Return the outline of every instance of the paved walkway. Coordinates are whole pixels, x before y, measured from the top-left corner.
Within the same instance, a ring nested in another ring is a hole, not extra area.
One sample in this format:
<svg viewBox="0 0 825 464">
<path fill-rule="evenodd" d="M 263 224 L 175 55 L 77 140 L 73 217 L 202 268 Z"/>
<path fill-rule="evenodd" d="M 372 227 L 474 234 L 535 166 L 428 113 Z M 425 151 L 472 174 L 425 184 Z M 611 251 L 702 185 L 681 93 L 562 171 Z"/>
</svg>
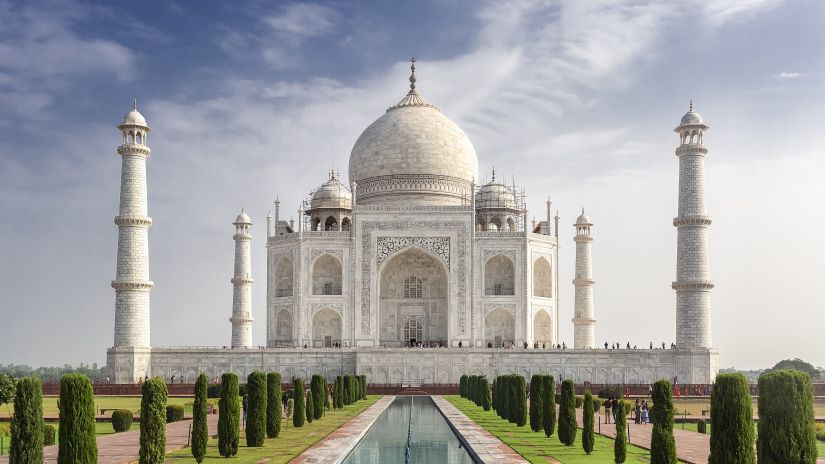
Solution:
<svg viewBox="0 0 825 464">
<path fill-rule="evenodd" d="M 508 464 L 520 464 L 528 462 L 507 445 L 477 424 L 447 401 L 440 396 L 431 396 L 436 405 L 470 447 L 483 463 Z"/>
<path fill-rule="evenodd" d="M 98 436 L 97 440 L 98 454 L 98 464 L 122 464 L 139 460 L 140 438 L 140 430 Z M 191 420 L 185 420 L 166 425 L 166 448 L 167 452 L 185 447 L 188 442 L 188 436 Z M 44 464 L 52 464 L 57 462 L 58 446 L 49 446 L 44 448 Z M 217 434 L 217 425 L 218 415 L 208 415 L 209 436 Z M 0 464 L 8 464 L 8 455 L 0 457 Z"/>
<path fill-rule="evenodd" d="M 331 464 L 339 462 L 352 450 L 375 422 L 391 403 L 395 399 L 395 395 L 385 395 L 364 411 L 331 433 L 290 462 L 292 464 Z"/>
</svg>

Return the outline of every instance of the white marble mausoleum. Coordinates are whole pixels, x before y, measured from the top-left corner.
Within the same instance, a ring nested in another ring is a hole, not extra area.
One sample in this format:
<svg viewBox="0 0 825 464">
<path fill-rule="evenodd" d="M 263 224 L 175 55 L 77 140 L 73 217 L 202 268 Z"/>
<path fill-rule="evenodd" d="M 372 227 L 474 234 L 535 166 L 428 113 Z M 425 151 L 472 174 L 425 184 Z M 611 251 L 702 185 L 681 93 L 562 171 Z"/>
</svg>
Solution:
<svg viewBox="0 0 825 464">
<path fill-rule="evenodd" d="M 524 189 L 492 176 L 490 182 L 479 182 L 478 157 L 466 133 L 417 91 L 414 60 L 408 93 L 358 136 L 349 158 L 348 182 L 332 170 L 303 203 L 296 222 L 284 220 L 278 200 L 256 239 L 249 214 L 243 210 L 234 221 L 235 258 L 230 336 L 226 347 L 163 348 L 150 345 L 149 328 L 151 283 L 149 273 L 146 163 L 151 153 L 148 143 L 149 126 L 135 104 L 119 126 L 123 141 L 117 150 L 122 159 L 120 210 L 115 222 L 119 231 L 116 279 L 111 283 L 116 293 L 114 346 L 106 352 L 114 381 L 128 384 L 146 376 L 176 377 L 190 383 L 203 371 L 211 378 L 229 370 L 244 377 L 255 369 L 280 371 L 285 378 L 321 373 L 329 377 L 343 373 L 366 374 L 371 383 L 432 384 L 456 383 L 462 374 L 542 373 L 593 383 L 643 383 L 678 376 L 680 383 L 709 383 L 718 371 L 718 354 L 711 345 L 707 234 L 710 218 L 704 210 L 704 122 L 692 107 L 676 128 L 680 142 L 676 152 L 680 163 L 679 215 L 673 222 L 679 232 L 676 292 L 677 345 L 675 349 L 606 349 L 595 344 L 594 286 L 591 253 L 593 223 L 583 210 L 574 225 L 561 230 L 548 198 L 543 220 L 528 223 Z M 558 308 L 558 240 L 573 235 L 575 244 L 574 309 Z M 251 250 L 258 239 L 266 241 L 266 319 L 255 321 L 252 316 Z M 559 323 L 574 323 L 574 343 L 560 350 Z M 252 346 L 252 330 L 266 330 L 266 347 Z"/>
</svg>

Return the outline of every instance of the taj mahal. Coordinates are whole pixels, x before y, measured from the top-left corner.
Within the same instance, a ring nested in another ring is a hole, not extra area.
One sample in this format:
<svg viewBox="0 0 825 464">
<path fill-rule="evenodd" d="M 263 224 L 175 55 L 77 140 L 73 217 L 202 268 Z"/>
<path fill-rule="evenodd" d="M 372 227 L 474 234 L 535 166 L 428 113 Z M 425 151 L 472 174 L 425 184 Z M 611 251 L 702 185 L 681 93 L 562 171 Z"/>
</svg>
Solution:
<svg viewBox="0 0 825 464">
<path fill-rule="evenodd" d="M 562 226 L 548 198 L 542 220 L 527 221 L 526 190 L 491 174 L 488 182 L 480 182 L 478 156 L 463 130 L 418 91 L 413 58 L 408 92 L 360 134 L 351 151 L 346 182 L 341 174 L 331 170 L 300 206 L 296 221 L 288 220 L 277 199 L 263 226 L 255 228 L 248 212 L 242 210 L 232 222 L 235 251 L 232 298 L 227 294 L 227 346 L 170 348 L 150 344 L 150 290 L 148 233 L 153 222 L 148 215 L 146 167 L 151 129 L 135 103 L 118 126 L 122 139 L 117 151 L 122 160 L 116 275 L 111 284 L 115 292 L 114 345 L 107 350 L 107 364 L 115 383 L 132 383 L 147 376 L 178 377 L 189 384 L 203 371 L 211 378 L 229 371 L 244 377 L 255 370 L 280 371 L 284 378 L 357 373 L 378 384 L 455 384 L 462 374 L 553 374 L 555 378 L 602 384 L 639 384 L 678 376 L 680 384 L 711 383 L 718 370 L 718 353 L 712 346 L 707 232 L 712 221 L 705 209 L 704 159 L 708 152 L 702 138 L 708 127 L 692 105 L 676 127 L 679 174 L 678 213 L 672 222 L 677 231 L 676 296 L 676 344 L 671 349 L 606 349 L 595 342 L 596 317 L 591 252 L 594 224 L 583 209 L 575 224 Z M 558 290 L 571 282 L 559 282 L 559 243 L 571 238 L 575 246 L 574 308 L 559 308 Z M 262 250 L 265 245 L 266 273 L 265 320 L 254 320 L 252 294 L 251 251 Z M 559 326 L 564 323 L 574 324 L 573 346 L 560 347 Z M 252 330 L 266 330 L 266 347 L 252 346 Z"/>
</svg>

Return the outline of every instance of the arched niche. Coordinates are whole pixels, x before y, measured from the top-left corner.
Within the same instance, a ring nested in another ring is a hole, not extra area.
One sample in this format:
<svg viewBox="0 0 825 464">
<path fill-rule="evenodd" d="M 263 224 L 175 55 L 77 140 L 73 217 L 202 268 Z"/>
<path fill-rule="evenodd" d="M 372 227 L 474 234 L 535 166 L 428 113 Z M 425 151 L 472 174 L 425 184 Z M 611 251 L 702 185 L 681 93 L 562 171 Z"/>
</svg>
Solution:
<svg viewBox="0 0 825 464">
<path fill-rule="evenodd" d="M 342 295 L 342 266 L 340 261 L 335 257 L 329 254 L 324 254 L 315 260 L 312 269 L 312 295 Z"/>
<path fill-rule="evenodd" d="M 282 309 L 275 314 L 273 330 L 275 346 L 287 347 L 292 346 L 293 328 L 293 321 L 292 312 L 286 309 Z"/>
<path fill-rule="evenodd" d="M 292 261 L 288 258 L 280 258 L 276 264 L 275 269 L 275 297 L 289 297 L 293 296 L 293 266 Z"/>
<path fill-rule="evenodd" d="M 312 316 L 312 345 L 316 347 L 331 347 L 333 344 L 341 342 L 342 334 L 342 323 L 341 316 L 333 310 L 326 308 L 318 311 Z"/>
<path fill-rule="evenodd" d="M 449 284 L 447 269 L 440 259 L 419 248 L 411 247 L 397 253 L 385 261 L 379 271 L 379 309 L 378 313 L 379 343 L 386 346 L 403 346 L 408 344 L 409 340 L 405 335 L 405 325 L 412 320 L 421 326 L 420 337 L 412 337 L 421 342 L 441 342 L 446 345 L 448 341 L 448 332 L 449 317 L 448 306 Z"/>
<path fill-rule="evenodd" d="M 499 254 L 487 260 L 485 264 L 484 281 L 484 295 L 514 295 L 515 284 L 514 281 L 514 263 L 510 258 Z"/>
<path fill-rule="evenodd" d="M 543 344 L 550 345 L 552 342 L 552 321 L 548 312 L 542 309 L 536 312 L 533 319 L 533 341 L 539 343 L 539 345 Z"/>
<path fill-rule="evenodd" d="M 484 335 L 485 345 L 490 342 L 496 347 L 508 346 L 515 341 L 515 324 L 514 315 L 503 309 L 495 309 L 486 315 L 484 321 Z"/>
<path fill-rule="evenodd" d="M 541 257 L 534 262 L 533 269 L 533 297 L 552 298 L 552 269 L 548 259 Z"/>
</svg>

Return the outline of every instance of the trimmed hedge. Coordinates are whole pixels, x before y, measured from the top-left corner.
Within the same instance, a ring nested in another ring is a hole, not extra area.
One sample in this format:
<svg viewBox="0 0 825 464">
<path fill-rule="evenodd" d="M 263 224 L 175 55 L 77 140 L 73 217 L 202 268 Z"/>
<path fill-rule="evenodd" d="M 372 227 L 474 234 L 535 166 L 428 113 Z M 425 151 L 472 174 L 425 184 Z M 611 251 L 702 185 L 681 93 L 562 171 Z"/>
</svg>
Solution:
<svg viewBox="0 0 825 464">
<path fill-rule="evenodd" d="M 280 373 L 274 372 L 267 373 L 267 408 L 266 427 L 267 437 L 272 438 L 278 437 L 281 428 L 282 408 L 282 404 L 281 400 L 282 394 L 281 377 Z"/>
<path fill-rule="evenodd" d="M 617 464 L 623 464 L 626 460 L 626 443 L 627 439 L 626 422 L 626 415 L 621 414 L 617 414 L 615 421 L 616 437 L 614 441 L 614 462 Z M 619 405 L 624 410 L 625 400 L 618 399 Z"/>
<path fill-rule="evenodd" d="M 221 380 L 221 395 L 219 403 L 218 438 L 218 444 L 219 454 L 224 457 L 228 458 L 236 455 L 238 450 L 240 433 L 239 429 L 240 413 L 240 404 L 238 378 L 236 374 L 232 373 L 223 373 Z"/>
<path fill-rule="evenodd" d="M 166 420 L 170 411 L 166 406 L 168 395 L 167 386 L 163 378 L 154 377 L 144 382 L 142 389 L 139 464 L 153 464 L 162 463 L 165 459 L 166 437 Z M 180 412 L 182 417 L 183 407 L 180 405 Z"/>
<path fill-rule="evenodd" d="M 56 430 L 54 426 L 50 424 L 43 424 L 43 446 L 51 446 L 55 444 Z"/>
<path fill-rule="evenodd" d="M 670 382 L 666 380 L 659 380 L 653 385 L 652 400 L 655 406 L 650 411 L 653 427 L 651 438 L 651 464 L 676 464 L 677 460 L 676 455 L 675 440 L 673 434 L 674 416 L 674 412 L 672 400 L 672 388 Z"/>
<path fill-rule="evenodd" d="M 184 413 L 185 411 L 183 405 L 176 404 L 174 405 L 167 405 L 165 410 L 166 412 L 166 422 L 169 423 L 180 421 L 184 419 Z"/>
<path fill-rule="evenodd" d="M 351 391 L 352 387 L 351 383 L 351 379 L 349 375 L 345 375 L 347 376 L 343 376 L 343 405 L 349 405 L 352 403 L 351 396 Z"/>
<path fill-rule="evenodd" d="M 561 392 L 559 406 L 558 429 L 558 435 L 560 442 L 567 446 L 571 446 L 575 440 L 577 432 L 577 427 L 575 405 L 575 385 L 573 381 L 568 379 L 562 382 Z"/>
<path fill-rule="evenodd" d="M 747 379 L 741 374 L 718 374 L 712 390 L 710 411 L 714 427 L 710 439 L 710 447 L 709 464 L 725 464 L 729 463 L 744 464 L 755 464 L 756 458 L 754 449 L 755 437 L 752 404 Z M 697 430 L 701 433 L 706 433 L 706 423 L 701 419 L 697 425 Z"/>
<path fill-rule="evenodd" d="M 305 415 L 305 401 L 304 384 L 303 379 L 297 378 L 293 378 L 293 395 L 294 401 L 293 424 L 296 427 L 302 427 L 304 424 L 306 416 Z"/>
<path fill-rule="evenodd" d="M 14 400 L 14 413 L 11 419 L 11 441 L 9 449 L 9 462 L 15 464 L 39 463 L 43 462 L 44 429 L 42 407 L 42 385 L 39 378 L 31 375 L 18 380 L 17 382 Z"/>
<path fill-rule="evenodd" d="M 312 423 L 315 417 L 314 408 L 314 404 L 315 402 L 312 393 L 311 389 L 310 389 L 305 400 L 305 412 L 306 412 L 305 416 L 307 423 Z"/>
<path fill-rule="evenodd" d="M 760 419 L 758 425 L 757 451 L 759 464 L 814 464 L 817 457 L 813 402 L 813 386 L 809 375 L 801 371 L 789 370 L 780 370 L 761 375 L 758 380 L 759 395 L 758 402 L 758 411 Z M 715 416 L 711 438 L 717 433 Z"/>
<path fill-rule="evenodd" d="M 543 421 L 542 418 L 543 411 L 542 396 L 542 388 L 543 376 L 541 375 L 535 374 L 531 377 L 530 386 L 530 393 L 529 416 L 530 427 L 533 432 L 537 432 L 541 430 Z"/>
<path fill-rule="evenodd" d="M 267 389 L 266 380 L 266 374 L 259 371 L 253 371 L 247 378 L 248 407 L 245 428 L 245 435 L 247 447 L 258 447 L 263 446 L 266 434 Z"/>
<path fill-rule="evenodd" d="M 334 407 L 338 409 L 343 408 L 343 379 L 340 375 L 336 377 L 334 386 L 333 399 Z"/>
<path fill-rule="evenodd" d="M 707 424 L 705 420 L 706 419 L 699 419 L 697 422 L 697 432 L 703 434 L 707 434 Z M 715 461 L 709 461 L 709 463 L 713 463 Z M 748 461 L 751 462 L 756 462 L 754 461 Z M 711 453 L 713 452 L 711 448 Z"/>
<path fill-rule="evenodd" d="M 582 443 L 583 449 L 588 456 L 593 450 L 595 438 L 594 433 L 594 414 L 593 405 L 594 403 L 592 395 L 588 388 L 585 392 L 583 403 L 583 420 Z"/>
<path fill-rule="evenodd" d="M 132 411 L 125 409 L 117 409 L 112 412 L 111 418 L 112 424 L 114 431 L 118 433 L 127 431 L 131 428 L 134 418 Z"/>
<path fill-rule="evenodd" d="M 543 408 L 542 417 L 542 427 L 547 438 L 553 435 L 556 423 L 556 412 L 555 389 L 555 381 L 554 377 L 550 375 L 542 376 L 542 404 Z"/>
<path fill-rule="evenodd" d="M 193 422 L 192 427 L 191 450 L 193 457 L 197 463 L 201 463 L 205 456 L 208 439 L 207 408 L 207 384 L 208 382 L 206 374 L 201 373 L 198 377 L 195 384 L 195 397 L 193 407 Z"/>
<path fill-rule="evenodd" d="M 460 376 L 459 391 L 460 397 L 465 398 L 467 397 L 467 384 L 468 376 L 465 374 Z"/>
<path fill-rule="evenodd" d="M 59 444 L 57 464 L 97 464 L 97 454 L 95 426 L 95 409 L 93 399 L 94 394 L 91 383 L 87 377 L 81 374 L 65 374 L 61 379 L 60 387 L 58 440 Z"/>
<path fill-rule="evenodd" d="M 367 388 L 368 386 L 367 381 L 367 377 L 366 375 L 362 375 L 360 376 L 361 380 L 361 384 L 362 388 L 361 387 L 362 395 L 362 399 L 367 399 L 368 393 Z"/>
<path fill-rule="evenodd" d="M 575 396 L 575 408 L 577 409 L 582 408 L 584 402 L 584 398 L 581 396 Z"/>
</svg>

